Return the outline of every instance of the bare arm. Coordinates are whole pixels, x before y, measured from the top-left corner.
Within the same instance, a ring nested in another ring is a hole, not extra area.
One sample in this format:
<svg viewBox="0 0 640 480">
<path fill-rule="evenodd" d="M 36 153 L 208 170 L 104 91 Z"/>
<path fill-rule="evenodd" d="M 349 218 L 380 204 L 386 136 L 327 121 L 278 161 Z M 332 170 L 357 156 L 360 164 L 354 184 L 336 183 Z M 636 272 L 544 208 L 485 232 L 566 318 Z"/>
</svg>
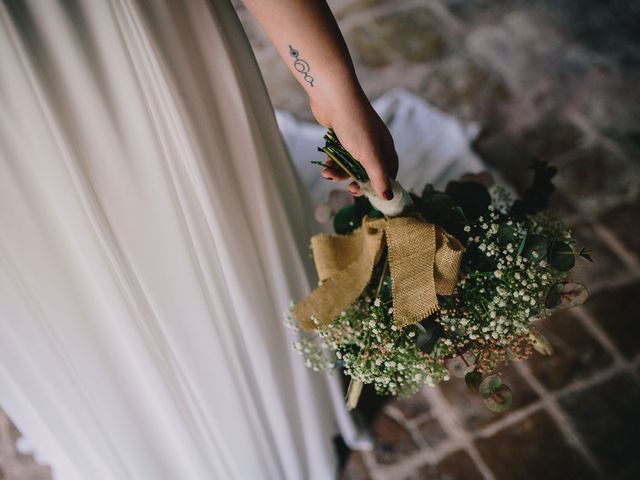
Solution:
<svg viewBox="0 0 640 480">
<path fill-rule="evenodd" d="M 390 193 L 388 176 L 395 179 L 398 166 L 397 156 L 390 133 L 371 105 L 358 82 L 346 44 L 331 11 L 324 0 L 242 0 L 263 28 L 292 73 L 308 95 L 311 109 L 318 122 L 326 127 L 331 127 L 347 150 L 363 164 L 378 195 L 386 198 Z M 327 168 L 321 172 L 325 178 L 338 181 L 347 178 L 338 170 Z M 352 193 L 359 194 L 356 184 L 352 183 L 349 188 Z"/>
</svg>

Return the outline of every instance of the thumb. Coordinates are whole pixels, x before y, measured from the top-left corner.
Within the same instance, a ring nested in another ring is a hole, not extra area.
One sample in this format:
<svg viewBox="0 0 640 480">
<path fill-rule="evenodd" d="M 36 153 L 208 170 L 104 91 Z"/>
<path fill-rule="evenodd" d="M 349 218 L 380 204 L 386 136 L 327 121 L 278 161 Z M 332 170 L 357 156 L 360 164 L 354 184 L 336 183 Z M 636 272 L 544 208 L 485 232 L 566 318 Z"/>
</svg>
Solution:
<svg viewBox="0 0 640 480">
<path fill-rule="evenodd" d="M 380 154 L 378 153 L 368 159 L 370 160 L 364 165 L 370 180 L 371 185 L 377 196 L 389 200 L 393 199 L 393 194 L 388 176 Z"/>
</svg>

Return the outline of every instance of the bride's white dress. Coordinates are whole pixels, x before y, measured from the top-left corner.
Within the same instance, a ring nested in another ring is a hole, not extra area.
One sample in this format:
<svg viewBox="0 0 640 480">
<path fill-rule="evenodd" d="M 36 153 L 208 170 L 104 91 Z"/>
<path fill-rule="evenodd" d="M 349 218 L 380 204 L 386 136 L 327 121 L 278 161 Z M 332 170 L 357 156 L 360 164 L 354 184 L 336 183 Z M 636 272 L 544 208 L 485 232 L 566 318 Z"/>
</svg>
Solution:
<svg viewBox="0 0 640 480">
<path fill-rule="evenodd" d="M 60 480 L 333 479 L 336 465 L 331 440 L 340 419 L 344 431 L 350 428 L 345 412 L 333 410 L 326 378 L 307 370 L 293 349 L 281 318 L 290 301 L 307 295 L 313 274 L 308 252 L 312 210 L 287 155 L 253 55 L 232 6 L 227 0 L 153 1 L 134 0 L 8 1 L 0 3 L 0 403 Z"/>
</svg>

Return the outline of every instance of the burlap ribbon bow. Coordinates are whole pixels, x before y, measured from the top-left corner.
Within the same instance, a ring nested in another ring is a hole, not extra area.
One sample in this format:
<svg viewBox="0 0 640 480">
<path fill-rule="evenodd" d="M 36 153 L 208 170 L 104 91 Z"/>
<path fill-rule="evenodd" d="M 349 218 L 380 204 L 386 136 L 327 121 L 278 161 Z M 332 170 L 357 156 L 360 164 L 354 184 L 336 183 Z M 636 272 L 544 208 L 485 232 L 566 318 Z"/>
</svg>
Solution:
<svg viewBox="0 0 640 480">
<path fill-rule="evenodd" d="M 315 329 L 314 318 L 322 325 L 333 322 L 343 310 L 358 298 L 370 282 L 374 267 L 380 258 L 385 240 L 388 248 L 388 258 L 392 287 L 394 323 L 401 328 L 422 320 L 438 310 L 439 306 L 436 294 L 446 295 L 454 293 L 464 248 L 460 242 L 439 227 L 416 217 L 375 218 L 365 217 L 361 227 L 347 235 L 318 234 L 311 239 L 314 261 L 320 281 L 320 286 L 292 309 L 292 314 L 305 330 Z"/>
</svg>

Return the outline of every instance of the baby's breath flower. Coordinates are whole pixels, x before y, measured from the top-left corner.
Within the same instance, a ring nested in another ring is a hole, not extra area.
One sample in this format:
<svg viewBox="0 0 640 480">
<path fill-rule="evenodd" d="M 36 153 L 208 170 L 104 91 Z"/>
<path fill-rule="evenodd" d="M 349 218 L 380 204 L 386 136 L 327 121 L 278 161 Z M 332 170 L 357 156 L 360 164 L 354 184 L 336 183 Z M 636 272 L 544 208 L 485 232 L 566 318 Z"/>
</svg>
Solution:
<svg viewBox="0 0 640 480">
<path fill-rule="evenodd" d="M 314 318 L 317 335 L 295 341 L 294 348 L 304 357 L 306 365 L 317 371 L 341 367 L 346 374 L 359 381 L 372 384 L 379 394 L 410 395 L 425 385 L 433 385 L 450 378 L 443 359 L 458 356 L 463 352 L 473 358 L 473 368 L 486 372 L 492 370 L 500 363 L 527 356 L 532 350 L 530 344 L 531 322 L 545 315 L 544 299 L 551 286 L 565 278 L 565 274 L 556 270 L 543 258 L 537 257 L 535 251 L 523 253 L 520 247 L 528 234 L 537 234 L 572 244 L 571 232 L 559 222 L 540 213 L 523 219 L 510 216 L 509 211 L 512 201 L 506 191 L 496 187 L 494 199 L 488 213 L 464 226 L 468 254 L 464 254 L 455 295 L 439 297 L 440 311 L 436 319 L 425 319 L 422 326 L 432 328 L 435 321 L 441 334 L 432 351 L 424 352 L 417 344 L 422 336 L 417 326 L 397 327 L 393 319 L 392 297 L 386 288 L 373 296 L 371 291 L 343 310 L 333 323 L 322 325 Z M 508 226 L 508 242 L 504 237 L 504 226 Z M 295 328 L 288 315 L 287 326 Z M 388 276 L 382 285 L 391 285 Z"/>
</svg>

